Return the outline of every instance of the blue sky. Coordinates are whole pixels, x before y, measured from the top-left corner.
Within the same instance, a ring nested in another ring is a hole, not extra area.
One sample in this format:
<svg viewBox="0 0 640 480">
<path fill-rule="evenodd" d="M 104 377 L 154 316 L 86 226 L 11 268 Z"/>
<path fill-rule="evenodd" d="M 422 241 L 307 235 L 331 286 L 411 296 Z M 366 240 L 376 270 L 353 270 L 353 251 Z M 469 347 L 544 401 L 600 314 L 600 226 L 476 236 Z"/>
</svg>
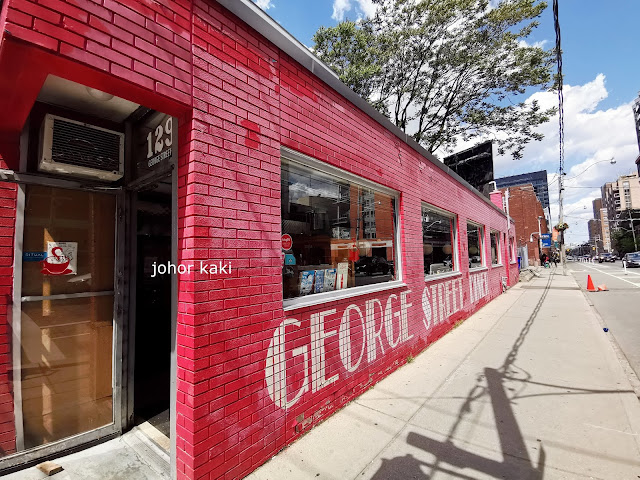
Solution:
<svg viewBox="0 0 640 480">
<path fill-rule="evenodd" d="M 635 0 L 559 0 L 559 10 L 562 38 L 565 91 L 565 133 L 566 169 L 569 177 L 576 177 L 567 183 L 565 209 L 570 227 L 567 237 L 569 242 L 583 242 L 588 238 L 586 222 L 592 216 L 591 201 L 600 195 L 599 188 L 602 184 L 634 169 L 638 148 L 630 103 L 638 96 L 640 88 L 640 66 L 637 60 L 637 22 L 640 17 L 640 2 Z M 355 19 L 366 15 L 373 7 L 370 0 L 254 0 L 271 16 L 300 41 L 309 47 L 313 45 L 311 38 L 319 26 L 334 26 L 339 18 Z M 549 174 L 551 201 L 557 203 L 557 182 L 553 182 L 558 166 L 557 117 L 540 129 L 546 139 L 528 146 L 523 160 L 516 162 L 507 157 L 495 159 L 495 173 L 497 177 L 546 168 Z M 555 42 L 552 10 L 550 5 L 540 19 L 540 25 L 530 38 L 530 42 L 544 42 L 545 48 L 550 48 Z M 557 105 L 557 97 L 550 93 L 530 93 L 545 106 Z M 557 208 L 552 207 L 552 223 L 557 222 Z M 616 159 L 615 166 L 607 162 L 612 156 Z M 441 158 L 445 152 L 434 152 Z"/>
</svg>

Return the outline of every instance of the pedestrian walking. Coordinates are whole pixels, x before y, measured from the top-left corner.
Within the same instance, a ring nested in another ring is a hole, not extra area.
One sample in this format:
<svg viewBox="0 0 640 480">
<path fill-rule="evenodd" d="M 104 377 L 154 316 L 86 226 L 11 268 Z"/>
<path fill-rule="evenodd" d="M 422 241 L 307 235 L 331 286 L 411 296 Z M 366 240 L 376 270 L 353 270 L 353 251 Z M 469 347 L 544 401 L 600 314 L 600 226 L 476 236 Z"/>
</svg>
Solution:
<svg viewBox="0 0 640 480">
<path fill-rule="evenodd" d="M 548 267 L 548 262 L 547 264 L 548 258 L 548 257 L 546 253 L 542 253 L 540 257 L 541 262 L 541 266 L 542 266 L 546 268 Z"/>
</svg>

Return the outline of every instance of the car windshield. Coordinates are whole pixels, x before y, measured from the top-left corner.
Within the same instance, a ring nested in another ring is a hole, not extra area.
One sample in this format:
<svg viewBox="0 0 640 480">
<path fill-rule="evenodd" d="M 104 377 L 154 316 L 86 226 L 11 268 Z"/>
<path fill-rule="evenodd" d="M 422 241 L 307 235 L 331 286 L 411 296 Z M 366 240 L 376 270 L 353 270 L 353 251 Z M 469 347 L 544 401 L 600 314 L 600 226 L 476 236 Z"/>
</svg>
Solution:
<svg viewBox="0 0 640 480">
<path fill-rule="evenodd" d="M 630 254 L 628 256 L 629 259 L 636 261 L 636 260 L 640 260 L 640 253 L 638 252 Z"/>
</svg>

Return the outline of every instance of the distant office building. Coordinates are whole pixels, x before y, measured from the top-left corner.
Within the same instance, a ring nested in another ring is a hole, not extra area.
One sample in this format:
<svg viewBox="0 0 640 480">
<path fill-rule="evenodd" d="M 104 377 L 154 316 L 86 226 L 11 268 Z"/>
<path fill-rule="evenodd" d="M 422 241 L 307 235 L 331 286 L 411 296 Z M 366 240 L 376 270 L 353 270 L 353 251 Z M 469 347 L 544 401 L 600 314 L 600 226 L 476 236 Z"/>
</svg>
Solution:
<svg viewBox="0 0 640 480">
<path fill-rule="evenodd" d="M 604 249 L 608 252 L 612 252 L 611 242 L 610 227 L 608 217 L 607 208 L 600 208 L 600 218 L 601 224 L 602 238 Z"/>
<path fill-rule="evenodd" d="M 600 220 L 601 220 L 600 213 L 602 208 L 602 198 L 598 198 L 593 200 L 592 204 L 593 208 L 593 214 L 595 219 Z"/>
<path fill-rule="evenodd" d="M 495 179 L 496 184 L 499 189 L 507 187 L 523 186 L 528 184 L 532 185 L 537 197 L 544 209 L 548 211 L 550 217 L 550 208 L 548 187 L 547 174 L 546 169 L 541 171 L 532 172 Z"/>
<path fill-rule="evenodd" d="M 609 220 L 611 221 L 615 219 L 617 214 L 627 210 L 640 210 L 640 179 L 637 173 L 627 175 L 620 176 L 615 182 L 607 182 L 602 188 L 602 196 L 603 208 L 607 209 Z"/>
<path fill-rule="evenodd" d="M 606 183 L 602 188 L 602 195 L 603 207 L 607 212 L 610 231 L 611 233 L 621 228 L 630 229 L 633 225 L 638 235 L 640 232 L 640 177 L 638 173 L 620 176 L 616 181 Z"/>
<path fill-rule="evenodd" d="M 603 202 L 601 198 L 597 198 L 592 201 L 594 219 L 599 222 L 600 232 L 594 231 L 593 236 L 599 236 L 602 246 L 607 252 L 611 251 L 610 233 L 607 209 L 603 207 Z M 589 231 L 590 235 L 590 240 L 593 245 L 593 239 L 591 233 L 591 227 Z"/>
<path fill-rule="evenodd" d="M 601 221 L 597 219 L 592 219 L 588 221 L 589 242 L 592 246 L 596 247 L 595 253 L 601 253 L 604 247 L 602 239 L 602 228 Z"/>
<path fill-rule="evenodd" d="M 473 147 L 456 153 L 443 159 L 444 164 L 450 168 L 476 189 L 489 198 L 491 190 L 490 184 L 494 179 L 492 142 L 488 141 L 477 145 Z"/>
</svg>

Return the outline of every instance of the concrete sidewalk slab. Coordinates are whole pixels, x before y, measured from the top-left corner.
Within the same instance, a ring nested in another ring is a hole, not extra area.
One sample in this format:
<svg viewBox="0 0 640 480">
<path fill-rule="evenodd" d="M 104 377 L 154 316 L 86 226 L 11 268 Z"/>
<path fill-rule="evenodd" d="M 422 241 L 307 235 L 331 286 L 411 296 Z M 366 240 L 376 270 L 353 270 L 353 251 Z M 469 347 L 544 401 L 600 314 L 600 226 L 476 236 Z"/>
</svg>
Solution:
<svg viewBox="0 0 640 480">
<path fill-rule="evenodd" d="M 519 285 L 489 304 L 406 365 L 314 429 L 248 477 L 252 480 L 306 479 L 373 479 L 514 478 L 520 479 L 579 478 L 637 478 L 640 473 L 640 404 L 599 321 L 572 277 L 559 275 L 559 270 L 545 270 L 525 286 Z"/>
<path fill-rule="evenodd" d="M 170 480 L 169 455 L 150 441 L 137 427 L 122 436 L 90 448 L 56 459 L 55 462 L 63 467 L 63 471 L 50 477 L 33 467 L 3 476 L 3 480 L 43 480 L 49 478 L 56 480 Z"/>
</svg>

